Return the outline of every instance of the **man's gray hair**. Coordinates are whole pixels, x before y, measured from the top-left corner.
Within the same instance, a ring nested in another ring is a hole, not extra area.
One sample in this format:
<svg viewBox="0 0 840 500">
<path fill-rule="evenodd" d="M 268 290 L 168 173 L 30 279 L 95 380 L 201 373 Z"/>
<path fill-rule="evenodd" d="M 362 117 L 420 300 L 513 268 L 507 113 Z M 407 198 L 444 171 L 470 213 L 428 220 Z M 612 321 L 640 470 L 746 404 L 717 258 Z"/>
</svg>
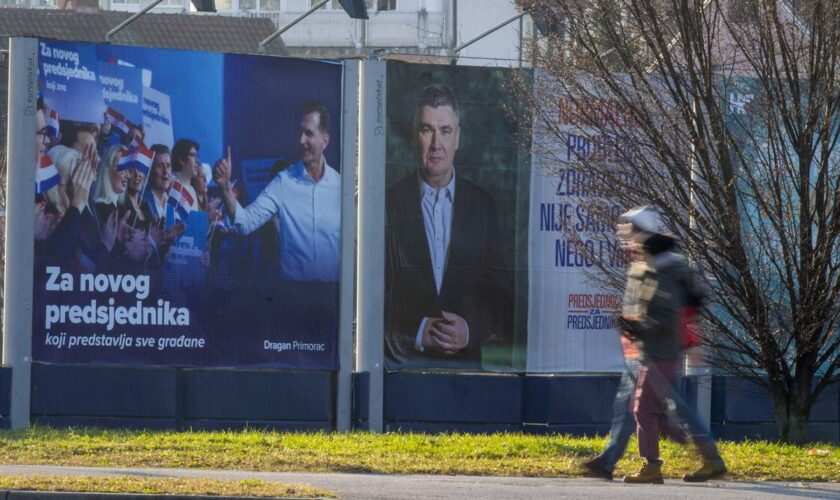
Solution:
<svg viewBox="0 0 840 500">
<path fill-rule="evenodd" d="M 414 122 L 415 130 L 419 128 L 419 122 L 422 109 L 425 107 L 437 108 L 443 106 L 450 106 L 456 115 L 456 121 L 460 121 L 459 109 L 455 94 L 449 86 L 442 84 L 429 84 L 421 92 L 416 103 L 414 118 Z"/>
</svg>

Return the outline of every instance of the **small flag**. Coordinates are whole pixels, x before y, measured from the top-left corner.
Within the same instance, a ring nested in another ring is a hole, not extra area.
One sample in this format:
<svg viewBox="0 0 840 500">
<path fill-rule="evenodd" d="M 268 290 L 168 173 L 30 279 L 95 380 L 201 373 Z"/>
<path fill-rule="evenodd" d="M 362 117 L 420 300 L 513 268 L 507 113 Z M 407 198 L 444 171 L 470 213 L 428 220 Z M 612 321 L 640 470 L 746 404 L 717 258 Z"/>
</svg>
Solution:
<svg viewBox="0 0 840 500">
<path fill-rule="evenodd" d="M 228 229 L 224 222 L 217 219 L 213 219 L 210 223 L 208 230 L 208 237 L 212 238 L 214 233 L 219 233 L 224 234 L 228 233 Z"/>
<path fill-rule="evenodd" d="M 60 138 L 60 132 L 59 115 L 56 110 L 51 110 L 47 119 L 47 124 L 46 131 L 48 135 L 56 141 Z"/>
<path fill-rule="evenodd" d="M 40 163 L 37 167 L 36 174 L 36 194 L 44 193 L 53 187 L 59 184 L 61 179 L 58 171 L 49 155 L 45 154 L 41 158 Z"/>
<path fill-rule="evenodd" d="M 154 153 L 146 147 L 142 142 L 138 143 L 132 142 L 134 146 L 123 152 L 122 152 L 117 169 L 117 171 L 121 171 L 133 168 L 141 172 L 145 175 L 149 175 L 148 174 L 154 159 Z"/>
<path fill-rule="evenodd" d="M 174 207 L 176 219 L 185 222 L 189 214 L 192 210 L 193 198 L 189 191 L 177 180 L 173 181 L 173 182 L 168 195 L 168 204 Z"/>
<path fill-rule="evenodd" d="M 114 144 L 122 143 L 124 138 L 126 137 L 129 131 L 129 124 L 123 115 L 112 108 L 108 106 L 106 113 L 106 118 L 111 124 L 111 128 L 109 136 L 109 143 Z"/>
</svg>

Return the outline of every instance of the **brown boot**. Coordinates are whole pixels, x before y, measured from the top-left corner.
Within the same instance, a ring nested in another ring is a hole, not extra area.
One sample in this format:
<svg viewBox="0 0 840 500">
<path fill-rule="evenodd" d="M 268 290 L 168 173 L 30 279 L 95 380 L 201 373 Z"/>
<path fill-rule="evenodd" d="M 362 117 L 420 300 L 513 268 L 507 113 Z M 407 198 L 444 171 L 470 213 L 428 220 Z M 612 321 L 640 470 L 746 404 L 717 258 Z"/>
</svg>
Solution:
<svg viewBox="0 0 840 500">
<path fill-rule="evenodd" d="M 585 474 L 589 477 L 594 477 L 609 480 L 613 480 L 613 471 L 607 468 L 601 456 L 597 456 L 583 463 L 582 466 L 585 470 Z"/>
<path fill-rule="evenodd" d="M 626 483 L 645 484 L 663 484 L 664 482 L 661 472 L 661 462 L 646 462 L 646 463 L 637 474 L 630 476 L 625 476 L 622 481 Z"/>
<path fill-rule="evenodd" d="M 721 461 L 719 462 L 704 462 L 701 468 L 694 472 L 683 476 L 683 480 L 687 482 L 702 482 L 716 478 L 721 477 L 727 473 L 727 469 L 724 463 Z"/>
</svg>

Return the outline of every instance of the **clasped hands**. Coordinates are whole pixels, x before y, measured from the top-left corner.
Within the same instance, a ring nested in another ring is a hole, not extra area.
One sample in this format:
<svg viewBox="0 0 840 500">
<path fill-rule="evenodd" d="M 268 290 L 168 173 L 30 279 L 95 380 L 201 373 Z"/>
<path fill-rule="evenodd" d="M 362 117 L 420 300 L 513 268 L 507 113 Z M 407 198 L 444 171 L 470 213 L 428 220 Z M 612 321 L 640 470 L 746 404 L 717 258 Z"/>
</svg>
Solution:
<svg viewBox="0 0 840 500">
<path fill-rule="evenodd" d="M 431 317 L 426 320 L 422 334 L 422 344 L 424 348 L 438 351 L 444 354 L 451 355 L 455 354 L 467 346 L 469 332 L 465 319 L 454 313 L 442 311 L 442 318 L 435 318 Z"/>
</svg>

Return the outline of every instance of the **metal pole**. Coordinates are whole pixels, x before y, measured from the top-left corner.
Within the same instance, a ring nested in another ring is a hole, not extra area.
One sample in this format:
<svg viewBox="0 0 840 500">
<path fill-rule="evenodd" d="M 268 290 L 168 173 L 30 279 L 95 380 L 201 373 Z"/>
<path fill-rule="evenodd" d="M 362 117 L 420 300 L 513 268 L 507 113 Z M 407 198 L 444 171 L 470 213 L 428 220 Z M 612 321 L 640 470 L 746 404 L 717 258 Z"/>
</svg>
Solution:
<svg viewBox="0 0 840 500">
<path fill-rule="evenodd" d="M 525 16 L 527 14 L 524 12 L 514 16 L 484 32 L 468 41 L 458 46 L 453 50 L 453 54 L 458 54 L 462 50 L 467 47 L 482 39 L 500 29 L 506 25 Z"/>
<path fill-rule="evenodd" d="M 261 42 L 259 43 L 258 50 L 258 54 L 265 54 L 266 51 L 265 46 L 279 36 L 321 7 L 326 4 L 329 0 L 320 0 L 317 4 L 313 5 L 310 9 L 300 15 L 276 31 Z"/>
<path fill-rule="evenodd" d="M 384 347 L 384 311 L 385 289 L 384 276 L 385 230 L 385 150 L 386 116 L 385 90 L 386 80 L 385 63 L 380 61 L 364 61 L 361 67 L 360 86 L 358 242 L 357 333 L 357 371 L 369 373 L 369 431 L 383 432 Z"/>
<path fill-rule="evenodd" d="M 343 92 L 341 178 L 342 187 L 341 222 L 341 234 L 339 334 L 338 346 L 339 366 L 337 377 L 336 431 L 345 432 L 351 430 L 352 383 L 353 361 L 353 325 L 355 313 L 354 303 L 356 254 L 356 179 L 358 164 L 358 131 L 359 61 L 347 61 L 344 63 Z"/>
<path fill-rule="evenodd" d="M 685 375 L 697 377 L 696 409 L 701 420 L 706 426 L 710 428 L 711 420 L 712 388 L 712 369 L 703 356 L 689 356 L 685 357 Z M 690 205 L 692 210 L 698 210 L 697 189 L 697 184 L 700 179 L 696 157 L 696 144 L 691 143 L 690 169 Z M 691 106 L 695 121 L 700 119 L 697 101 L 693 100 Z M 692 213 L 689 220 L 689 229 L 695 232 L 697 224 L 696 218 Z M 701 345 L 694 348 L 694 350 L 703 349 Z"/>
<path fill-rule="evenodd" d="M 34 242 L 34 206 L 33 189 L 35 185 L 36 156 L 35 141 L 37 103 L 37 39 L 25 38 L 10 38 L 10 48 L 7 144 L 8 148 L 7 189 L 7 216 L 5 250 L 6 254 L 4 291 L 5 307 L 3 322 L 3 364 L 12 368 L 11 393 L 11 428 L 16 429 L 29 427 L 32 338 Z"/>
<path fill-rule="evenodd" d="M 105 37 L 105 42 L 110 42 L 111 37 L 133 22 L 138 18 L 159 4 L 163 2 L 163 0 L 154 0 L 153 2 L 130 17 L 108 32 Z"/>
</svg>

